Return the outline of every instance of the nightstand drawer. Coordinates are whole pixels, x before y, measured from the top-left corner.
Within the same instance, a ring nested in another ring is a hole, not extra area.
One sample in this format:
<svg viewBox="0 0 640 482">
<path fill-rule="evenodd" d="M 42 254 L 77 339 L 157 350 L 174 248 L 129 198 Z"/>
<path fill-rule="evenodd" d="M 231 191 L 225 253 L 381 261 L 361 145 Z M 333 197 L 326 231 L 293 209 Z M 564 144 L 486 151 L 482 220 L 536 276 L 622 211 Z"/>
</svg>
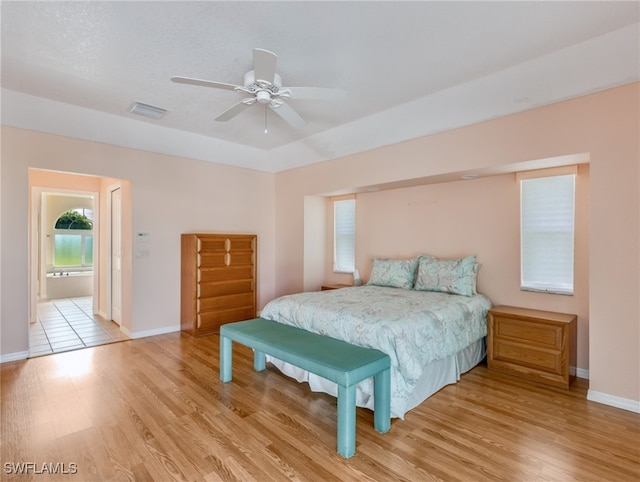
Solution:
<svg viewBox="0 0 640 482">
<path fill-rule="evenodd" d="M 560 350 L 562 346 L 562 326 L 551 325 L 540 322 L 536 323 L 505 317 L 498 314 L 494 315 L 495 331 L 495 337 L 524 341 L 528 344 L 533 343 Z"/>
<path fill-rule="evenodd" d="M 351 285 L 343 284 L 325 284 L 321 286 L 321 290 L 324 291 L 339 289 L 348 287 Z"/>
<path fill-rule="evenodd" d="M 490 309 L 488 316 L 487 363 L 489 368 L 567 389 L 571 383 L 570 367 L 576 364 L 576 329 L 577 317 L 573 315 L 506 306 L 500 306 Z"/>
<path fill-rule="evenodd" d="M 493 360 L 498 361 L 516 364 L 534 369 L 556 374 L 562 377 L 562 352 L 559 350 L 550 350 L 540 349 L 529 345 L 515 343 L 499 339 L 494 341 L 494 353 Z"/>
</svg>

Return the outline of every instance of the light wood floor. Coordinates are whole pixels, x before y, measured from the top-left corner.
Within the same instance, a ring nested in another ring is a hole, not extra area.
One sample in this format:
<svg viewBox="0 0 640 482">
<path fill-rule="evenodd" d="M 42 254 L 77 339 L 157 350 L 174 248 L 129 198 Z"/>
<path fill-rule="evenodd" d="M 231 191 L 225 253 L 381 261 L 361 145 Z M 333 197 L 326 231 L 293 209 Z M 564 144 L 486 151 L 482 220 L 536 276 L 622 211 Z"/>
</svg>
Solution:
<svg viewBox="0 0 640 482">
<path fill-rule="evenodd" d="M 405 420 L 394 419 L 389 434 L 375 433 L 371 411 L 357 409 L 357 454 L 347 461 L 336 454 L 336 421 L 335 398 L 309 391 L 307 385 L 295 383 L 271 368 L 261 373 L 253 372 L 251 351 L 234 344 L 234 382 L 222 385 L 218 378 L 218 335 L 196 338 L 176 333 L 2 364 L 1 392 L 2 480 L 57 480 L 98 481 L 134 480 L 239 481 L 373 481 L 497 481 L 640 481 L 640 415 L 586 401 L 586 381 L 579 381 L 568 391 L 538 385 L 476 367 L 457 384 L 445 388 L 408 414 Z M 43 464 L 58 464 L 58 470 L 77 468 L 77 475 L 35 475 L 34 470 L 43 471 Z M 27 475 L 7 474 L 16 464 L 32 462 L 35 466 Z"/>
</svg>

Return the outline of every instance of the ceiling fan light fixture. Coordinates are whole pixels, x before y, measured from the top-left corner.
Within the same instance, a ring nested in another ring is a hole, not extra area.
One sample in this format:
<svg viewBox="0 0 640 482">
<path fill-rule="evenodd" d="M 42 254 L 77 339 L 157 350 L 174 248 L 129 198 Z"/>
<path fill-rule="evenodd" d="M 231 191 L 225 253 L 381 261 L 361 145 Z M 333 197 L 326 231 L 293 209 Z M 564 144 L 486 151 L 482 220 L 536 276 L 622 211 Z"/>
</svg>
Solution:
<svg viewBox="0 0 640 482">
<path fill-rule="evenodd" d="M 269 92 L 263 90 L 261 91 L 256 92 L 256 98 L 258 103 L 262 104 L 266 104 L 270 102 L 271 98 L 271 96 Z"/>
<path fill-rule="evenodd" d="M 167 112 L 167 110 L 162 108 L 147 104 L 139 102 L 135 102 L 130 108 L 128 112 L 139 115 L 153 119 L 159 119 L 163 117 Z"/>
</svg>

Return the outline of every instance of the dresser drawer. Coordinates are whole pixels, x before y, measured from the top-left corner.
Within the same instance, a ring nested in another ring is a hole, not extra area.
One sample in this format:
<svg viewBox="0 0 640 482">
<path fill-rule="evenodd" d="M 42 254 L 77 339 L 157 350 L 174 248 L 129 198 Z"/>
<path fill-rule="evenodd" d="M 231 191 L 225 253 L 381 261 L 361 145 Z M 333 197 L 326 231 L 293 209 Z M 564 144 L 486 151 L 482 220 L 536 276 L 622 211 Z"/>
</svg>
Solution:
<svg viewBox="0 0 640 482">
<path fill-rule="evenodd" d="M 198 298 L 196 308 L 199 313 L 243 307 L 253 307 L 254 296 L 252 292 L 246 292 L 248 293 L 243 293 L 203 298 Z"/>
<path fill-rule="evenodd" d="M 252 305 L 251 306 L 243 307 L 225 310 L 219 310 L 208 312 L 204 312 L 197 314 L 197 328 L 200 334 L 205 334 L 217 332 L 219 331 L 220 325 L 231 322 L 246 320 L 255 318 L 255 309 Z"/>
<path fill-rule="evenodd" d="M 255 281 L 252 279 L 242 279 L 240 280 L 233 280 L 221 282 L 215 281 L 197 284 L 197 298 L 206 298 L 251 292 L 255 292 Z"/>
</svg>

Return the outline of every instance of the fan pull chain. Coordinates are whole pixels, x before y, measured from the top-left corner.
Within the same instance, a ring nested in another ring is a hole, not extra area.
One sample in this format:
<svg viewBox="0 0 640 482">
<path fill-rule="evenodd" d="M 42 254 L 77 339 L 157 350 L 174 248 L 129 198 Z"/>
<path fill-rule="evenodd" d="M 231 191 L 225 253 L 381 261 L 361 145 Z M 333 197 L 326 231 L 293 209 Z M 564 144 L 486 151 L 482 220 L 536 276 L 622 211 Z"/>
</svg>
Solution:
<svg viewBox="0 0 640 482">
<path fill-rule="evenodd" d="M 264 134 L 268 134 L 267 121 L 267 106 L 265 103 L 265 118 L 264 123 L 265 127 L 264 130 Z"/>
</svg>

